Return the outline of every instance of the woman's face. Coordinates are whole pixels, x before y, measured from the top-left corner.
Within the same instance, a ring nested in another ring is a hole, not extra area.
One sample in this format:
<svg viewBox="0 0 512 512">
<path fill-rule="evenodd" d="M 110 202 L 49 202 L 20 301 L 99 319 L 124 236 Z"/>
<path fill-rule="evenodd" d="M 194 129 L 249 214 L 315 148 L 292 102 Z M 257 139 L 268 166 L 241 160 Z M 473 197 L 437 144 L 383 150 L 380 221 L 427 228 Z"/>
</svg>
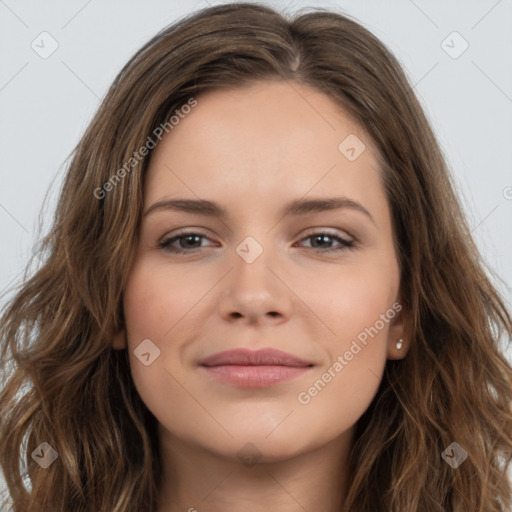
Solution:
<svg viewBox="0 0 512 512">
<path fill-rule="evenodd" d="M 154 152 L 145 182 L 144 209 L 138 248 L 124 295 L 126 331 L 116 337 L 114 348 L 128 347 L 133 380 L 143 401 L 159 421 L 162 435 L 216 454 L 242 460 L 244 456 L 271 461 L 303 453 L 326 444 L 349 432 L 370 404 L 377 391 L 387 358 L 403 358 L 407 347 L 397 350 L 394 343 L 404 334 L 399 299 L 399 268 L 394 248 L 390 212 L 381 182 L 373 144 L 363 129 L 344 115 L 329 97 L 308 86 L 278 82 L 260 82 L 244 88 L 208 92 L 196 98 L 198 103 L 160 142 Z M 265 359 L 207 359 L 216 354 L 236 349 L 277 349 L 301 360 Z M 329 209 L 325 200 L 340 200 Z"/>
</svg>

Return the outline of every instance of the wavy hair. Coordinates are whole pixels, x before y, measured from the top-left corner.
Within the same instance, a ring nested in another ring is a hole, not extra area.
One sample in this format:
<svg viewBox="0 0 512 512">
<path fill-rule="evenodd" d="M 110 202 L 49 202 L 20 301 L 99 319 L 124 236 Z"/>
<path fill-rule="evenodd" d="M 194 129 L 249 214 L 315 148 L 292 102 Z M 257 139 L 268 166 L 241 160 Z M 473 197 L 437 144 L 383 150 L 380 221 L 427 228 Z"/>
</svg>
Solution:
<svg viewBox="0 0 512 512">
<path fill-rule="evenodd" d="M 400 296 L 410 318 L 410 350 L 404 360 L 388 360 L 378 392 L 358 423 L 351 453 L 346 512 L 506 512 L 512 510 L 511 485 L 506 475 L 512 456 L 512 368 L 503 354 L 512 336 L 512 319 L 470 234 L 446 161 L 412 87 L 396 58 L 373 34 L 350 16 L 323 9 L 312 9 L 289 16 L 262 5 L 233 2 L 192 13 L 159 32 L 132 57 L 117 76 L 70 158 L 52 225 L 43 243 L 43 263 L 23 279 L 1 314 L 0 339 L 3 380 L 0 398 L 0 462 L 8 488 L 11 510 L 18 512 L 139 512 L 156 510 L 161 470 L 156 420 L 139 397 L 132 379 L 126 350 L 112 350 L 112 337 L 123 325 L 122 295 L 135 250 L 141 216 L 144 178 L 152 151 L 133 164 L 130 160 L 175 110 L 207 90 L 241 86 L 257 80 L 279 80 L 308 85 L 325 93 L 366 129 L 378 149 L 383 184 L 392 213 L 393 228 L 401 272 Z M 44 470 L 31 455 L 44 441 L 57 451 L 58 460 Z M 457 469 L 443 461 L 442 452 L 455 441 L 469 454 Z M 134 169 L 121 170 L 130 161 Z"/>
</svg>

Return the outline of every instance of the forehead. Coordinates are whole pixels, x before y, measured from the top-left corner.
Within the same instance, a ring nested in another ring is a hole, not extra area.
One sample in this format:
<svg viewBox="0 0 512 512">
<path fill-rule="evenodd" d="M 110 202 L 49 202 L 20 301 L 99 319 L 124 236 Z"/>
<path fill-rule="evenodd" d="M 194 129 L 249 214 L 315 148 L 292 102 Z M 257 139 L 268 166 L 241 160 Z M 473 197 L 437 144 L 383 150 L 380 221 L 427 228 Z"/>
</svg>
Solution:
<svg viewBox="0 0 512 512">
<path fill-rule="evenodd" d="M 182 192 L 189 196 L 226 198 L 242 198 L 246 204 L 251 201 L 265 200 L 268 204 L 287 193 L 294 198 L 309 193 L 327 194 L 332 192 L 361 194 L 361 187 L 379 192 L 379 173 L 374 144 L 362 126 L 345 114 L 336 101 L 314 87 L 282 81 L 267 81 L 253 83 L 243 87 L 213 90 L 197 96 L 197 106 L 181 116 L 179 121 L 155 148 L 146 179 L 145 200 L 151 201 Z M 356 159 L 347 152 L 353 147 L 356 152 Z"/>
</svg>

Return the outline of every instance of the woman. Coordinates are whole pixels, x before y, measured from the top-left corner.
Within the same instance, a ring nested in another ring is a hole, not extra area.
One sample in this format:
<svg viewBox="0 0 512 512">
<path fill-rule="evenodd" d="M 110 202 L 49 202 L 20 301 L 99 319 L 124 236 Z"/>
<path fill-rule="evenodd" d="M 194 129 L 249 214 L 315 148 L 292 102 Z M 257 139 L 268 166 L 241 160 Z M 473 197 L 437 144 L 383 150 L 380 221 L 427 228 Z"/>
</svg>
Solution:
<svg viewBox="0 0 512 512">
<path fill-rule="evenodd" d="M 268 7 L 248 4 L 228 4 L 199 11 L 160 32 L 129 61 L 117 77 L 77 148 L 65 179 L 53 227 L 44 244 L 49 254 L 41 268 L 22 286 L 2 316 L 2 365 L 13 364 L 0 396 L 2 419 L 0 434 L 1 462 L 15 511 L 199 511 L 260 510 L 381 511 L 507 511 L 511 505 L 511 488 L 505 472 L 512 455 L 512 373 L 500 343 L 512 334 L 512 320 L 498 292 L 491 285 L 460 208 L 438 143 L 398 62 L 373 35 L 347 16 L 320 10 L 287 19 Z M 30 480 L 27 493 L 20 470 L 20 449 Z"/>
</svg>

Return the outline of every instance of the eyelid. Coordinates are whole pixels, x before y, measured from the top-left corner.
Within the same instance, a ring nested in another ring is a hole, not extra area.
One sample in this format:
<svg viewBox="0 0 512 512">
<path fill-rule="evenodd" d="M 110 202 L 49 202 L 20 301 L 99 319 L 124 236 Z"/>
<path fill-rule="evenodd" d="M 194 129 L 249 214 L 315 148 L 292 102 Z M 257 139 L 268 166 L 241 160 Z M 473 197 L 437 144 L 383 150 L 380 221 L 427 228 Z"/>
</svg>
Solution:
<svg viewBox="0 0 512 512">
<path fill-rule="evenodd" d="M 306 230 L 306 231 L 299 235 L 300 239 L 299 241 L 306 237 L 321 233 L 326 235 L 337 236 L 342 238 L 347 237 L 346 241 L 354 242 L 358 241 L 354 237 L 344 230 L 337 230 L 334 228 L 329 228 L 313 227 Z M 209 234 L 202 231 L 202 228 L 189 227 L 191 228 L 180 228 L 176 231 L 171 232 L 164 235 L 159 242 L 165 241 L 171 238 L 195 234 L 200 235 L 206 238 L 212 238 Z"/>
<path fill-rule="evenodd" d="M 211 241 L 212 236 L 208 234 L 203 232 L 200 228 L 182 228 L 175 231 L 171 232 L 164 235 L 157 243 L 158 246 L 162 247 L 162 245 L 171 240 L 193 235 L 197 235 L 203 238 Z M 186 252 L 190 252 L 195 249 L 193 249 Z"/>
<path fill-rule="evenodd" d="M 310 236 L 321 233 L 326 235 L 339 237 L 341 238 L 345 238 L 347 242 L 355 242 L 356 240 L 354 237 L 344 230 L 332 228 L 322 228 L 314 227 L 310 228 L 300 235 L 302 238 Z"/>
<path fill-rule="evenodd" d="M 203 230 L 203 228 L 188 227 L 186 228 L 179 228 L 166 234 L 161 237 L 160 242 L 165 241 L 171 238 L 196 234 L 202 236 L 206 238 L 210 238 L 213 236 Z"/>
</svg>

